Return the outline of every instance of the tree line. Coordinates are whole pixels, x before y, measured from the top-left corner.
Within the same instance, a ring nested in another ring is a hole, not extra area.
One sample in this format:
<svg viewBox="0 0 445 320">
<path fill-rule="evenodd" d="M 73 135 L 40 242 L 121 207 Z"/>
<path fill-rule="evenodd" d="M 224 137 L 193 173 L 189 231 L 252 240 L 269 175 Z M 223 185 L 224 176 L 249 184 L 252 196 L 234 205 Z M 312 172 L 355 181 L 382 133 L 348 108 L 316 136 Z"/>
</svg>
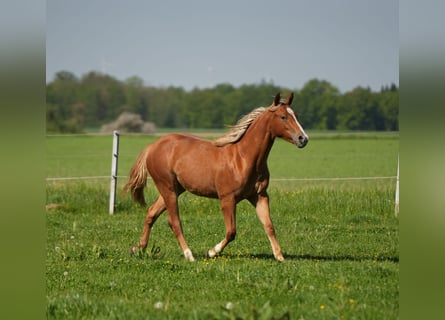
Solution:
<svg viewBox="0 0 445 320">
<path fill-rule="evenodd" d="M 143 120 L 154 123 L 157 127 L 168 128 L 221 128 L 234 123 L 242 116 L 258 106 L 267 106 L 271 104 L 274 94 L 280 92 L 286 97 L 291 91 L 295 94 L 293 108 L 298 114 L 302 125 L 308 129 L 345 130 L 361 130 L 394 131 L 398 130 L 398 108 L 399 90 L 395 84 L 383 86 L 379 92 L 374 92 L 369 88 L 358 87 L 342 94 L 337 87 L 325 80 L 311 79 L 300 89 L 285 88 L 263 81 L 257 84 L 248 84 L 237 87 L 227 83 L 219 84 L 211 88 L 197 88 L 188 91 L 180 87 L 156 87 L 144 85 L 143 80 L 136 76 L 120 81 L 109 75 L 97 72 L 90 72 L 79 78 L 69 71 L 59 71 L 46 87 L 46 125 L 48 133 L 80 133 L 113 121 L 124 111 L 139 114 Z"/>
</svg>

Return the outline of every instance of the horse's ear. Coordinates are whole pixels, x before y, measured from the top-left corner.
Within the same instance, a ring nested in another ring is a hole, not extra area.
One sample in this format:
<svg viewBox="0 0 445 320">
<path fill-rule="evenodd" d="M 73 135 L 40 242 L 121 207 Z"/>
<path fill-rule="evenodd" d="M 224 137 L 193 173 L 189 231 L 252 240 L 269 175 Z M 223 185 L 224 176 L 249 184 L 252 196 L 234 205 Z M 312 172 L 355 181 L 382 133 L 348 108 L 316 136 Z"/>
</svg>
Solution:
<svg viewBox="0 0 445 320">
<path fill-rule="evenodd" d="M 294 95 L 292 91 L 290 95 L 284 103 L 284 104 L 289 105 L 291 105 L 293 98 Z"/>
<path fill-rule="evenodd" d="M 280 97 L 280 93 L 279 92 L 275 95 L 273 105 L 276 106 L 278 106 L 280 103 L 280 99 L 281 99 Z"/>
</svg>

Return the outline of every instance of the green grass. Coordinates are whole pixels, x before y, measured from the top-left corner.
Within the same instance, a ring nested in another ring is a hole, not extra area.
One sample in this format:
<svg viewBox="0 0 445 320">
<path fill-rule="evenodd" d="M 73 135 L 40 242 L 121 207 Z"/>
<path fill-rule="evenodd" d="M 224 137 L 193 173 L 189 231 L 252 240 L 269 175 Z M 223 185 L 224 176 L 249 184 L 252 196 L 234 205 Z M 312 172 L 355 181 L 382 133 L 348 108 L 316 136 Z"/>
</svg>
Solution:
<svg viewBox="0 0 445 320">
<path fill-rule="evenodd" d="M 185 236 L 197 260 L 194 264 L 186 261 L 167 223 L 166 214 L 162 215 L 154 226 L 147 252 L 139 257 L 130 257 L 129 250 L 139 239 L 146 211 L 131 202 L 127 195 L 119 193 L 116 214 L 108 215 L 108 180 L 47 182 L 47 204 L 55 204 L 47 210 L 47 317 L 54 319 L 310 319 L 398 319 L 399 273 L 398 222 L 394 217 L 394 179 L 364 181 L 273 181 L 270 187 L 271 209 L 278 239 L 287 259 L 284 263 L 274 261 L 269 243 L 253 208 L 246 202 L 239 203 L 237 213 L 237 239 L 229 245 L 221 256 L 211 259 L 204 259 L 205 252 L 221 240 L 224 234 L 224 224 L 217 201 L 184 194 L 179 200 Z M 272 178 L 391 176 L 395 175 L 398 146 L 398 137 L 374 136 L 363 138 L 322 136 L 314 137 L 305 149 L 297 150 L 292 145 L 277 141 L 269 160 Z M 111 137 L 48 137 L 48 176 L 69 176 L 108 175 L 110 171 Z M 138 152 L 151 138 L 136 136 L 121 136 L 120 175 L 126 175 Z M 151 202 L 156 196 L 156 191 L 150 183 L 145 197 Z"/>
<path fill-rule="evenodd" d="M 310 141 L 306 148 L 300 149 L 284 141 L 277 139 L 269 157 L 269 165 L 272 178 L 298 178 L 368 176 L 395 176 L 398 148 L 398 135 L 391 133 L 336 133 L 309 132 Z M 57 136 L 47 138 L 47 177 L 86 176 L 103 176 L 110 175 L 111 169 L 111 156 L 112 140 L 111 136 L 86 136 L 65 137 Z M 120 140 L 119 165 L 119 175 L 127 176 L 136 157 L 145 145 L 154 141 L 158 137 L 138 135 L 121 135 Z"/>
</svg>

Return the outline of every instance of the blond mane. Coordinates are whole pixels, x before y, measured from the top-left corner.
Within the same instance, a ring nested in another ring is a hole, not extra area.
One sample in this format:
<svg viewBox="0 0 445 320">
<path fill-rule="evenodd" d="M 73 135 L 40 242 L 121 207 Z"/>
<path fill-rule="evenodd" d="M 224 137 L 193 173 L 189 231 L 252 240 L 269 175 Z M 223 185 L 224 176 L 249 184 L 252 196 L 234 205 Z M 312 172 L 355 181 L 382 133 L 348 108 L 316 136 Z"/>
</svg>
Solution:
<svg viewBox="0 0 445 320">
<path fill-rule="evenodd" d="M 235 143 L 240 140 L 245 133 L 252 122 L 261 114 L 267 109 L 263 107 L 258 107 L 252 111 L 248 114 L 244 116 L 233 126 L 229 126 L 230 130 L 225 134 L 213 142 L 216 146 L 221 147 L 226 145 Z"/>
</svg>

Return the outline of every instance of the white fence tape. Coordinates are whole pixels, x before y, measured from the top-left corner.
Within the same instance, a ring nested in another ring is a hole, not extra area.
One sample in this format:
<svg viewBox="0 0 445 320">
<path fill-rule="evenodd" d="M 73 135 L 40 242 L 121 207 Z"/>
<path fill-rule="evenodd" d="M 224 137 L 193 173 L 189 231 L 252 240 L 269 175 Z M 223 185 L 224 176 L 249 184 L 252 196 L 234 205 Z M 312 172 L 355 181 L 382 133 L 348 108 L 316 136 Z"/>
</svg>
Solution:
<svg viewBox="0 0 445 320">
<path fill-rule="evenodd" d="M 119 133 L 115 130 L 113 133 L 112 168 L 111 176 L 109 175 L 105 176 L 91 176 L 69 177 L 50 177 L 46 178 L 46 182 L 53 181 L 67 181 L 86 180 L 109 179 L 111 177 L 110 192 L 110 203 L 109 210 L 110 214 L 113 214 L 116 197 L 115 194 L 116 192 L 117 178 L 128 178 L 128 176 L 117 176 L 117 163 L 119 152 L 118 148 L 119 144 Z M 318 178 L 320 177 L 312 178 L 273 178 L 269 181 L 285 182 L 298 181 L 340 181 L 373 180 L 392 179 L 396 179 L 395 211 L 395 215 L 397 218 L 399 211 L 399 160 L 398 158 L 397 175 L 395 176 L 352 177 L 332 177 Z M 60 135 L 63 136 L 85 136 L 82 134 L 78 135 Z M 58 135 L 46 135 L 49 136 L 60 136 Z M 107 135 L 105 134 L 97 134 L 100 135 Z"/>
<path fill-rule="evenodd" d="M 108 176 L 94 176 L 76 177 L 50 177 L 46 178 L 46 181 L 58 181 L 75 180 L 87 180 L 102 179 L 106 178 L 108 179 L 110 178 L 109 174 Z"/>
<path fill-rule="evenodd" d="M 343 177 L 321 178 L 271 178 L 270 181 L 336 181 L 357 180 L 369 180 L 392 179 L 396 179 L 398 176 L 377 176 L 375 177 Z M 75 177 L 52 177 L 46 178 L 46 181 L 54 181 L 75 180 L 86 180 L 91 179 L 89 180 L 100 179 L 108 179 L 111 177 L 109 176 L 97 176 Z M 128 178 L 128 176 L 117 176 L 117 178 Z"/>
</svg>

